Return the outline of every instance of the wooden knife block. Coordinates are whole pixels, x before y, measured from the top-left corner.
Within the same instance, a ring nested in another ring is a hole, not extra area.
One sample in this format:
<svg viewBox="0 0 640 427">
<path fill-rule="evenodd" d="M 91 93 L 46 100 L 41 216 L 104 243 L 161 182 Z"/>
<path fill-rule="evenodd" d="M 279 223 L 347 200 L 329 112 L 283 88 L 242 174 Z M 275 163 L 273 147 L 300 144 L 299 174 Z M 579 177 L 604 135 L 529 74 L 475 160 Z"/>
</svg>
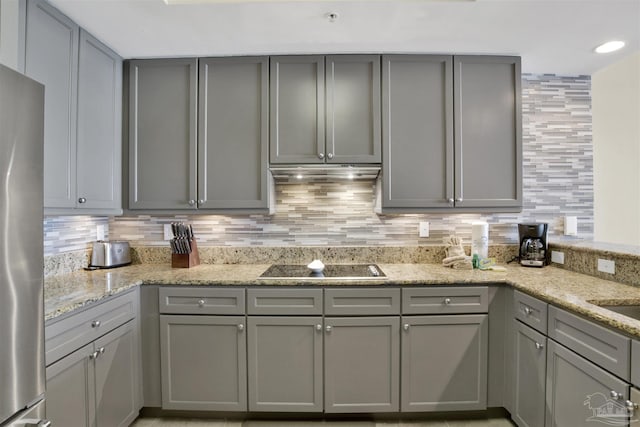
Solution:
<svg viewBox="0 0 640 427">
<path fill-rule="evenodd" d="M 195 238 L 191 242 L 191 248 L 192 250 L 190 254 L 176 254 L 172 253 L 171 258 L 171 264 L 172 268 L 190 268 L 199 265 L 200 261 L 199 257 L 198 250 Z"/>
</svg>

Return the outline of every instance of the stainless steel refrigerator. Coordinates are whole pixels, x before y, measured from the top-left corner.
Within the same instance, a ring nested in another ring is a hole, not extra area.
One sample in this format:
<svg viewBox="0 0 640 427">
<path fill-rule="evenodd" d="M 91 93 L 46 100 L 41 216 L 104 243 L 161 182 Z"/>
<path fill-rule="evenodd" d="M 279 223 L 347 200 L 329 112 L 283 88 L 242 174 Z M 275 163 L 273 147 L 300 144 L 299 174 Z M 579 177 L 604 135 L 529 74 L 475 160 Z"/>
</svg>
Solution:
<svg viewBox="0 0 640 427">
<path fill-rule="evenodd" d="M 45 376 L 44 351 L 43 228 L 43 154 L 44 86 L 0 64 L 0 426 L 48 425 L 42 418 L 44 411 Z"/>
</svg>

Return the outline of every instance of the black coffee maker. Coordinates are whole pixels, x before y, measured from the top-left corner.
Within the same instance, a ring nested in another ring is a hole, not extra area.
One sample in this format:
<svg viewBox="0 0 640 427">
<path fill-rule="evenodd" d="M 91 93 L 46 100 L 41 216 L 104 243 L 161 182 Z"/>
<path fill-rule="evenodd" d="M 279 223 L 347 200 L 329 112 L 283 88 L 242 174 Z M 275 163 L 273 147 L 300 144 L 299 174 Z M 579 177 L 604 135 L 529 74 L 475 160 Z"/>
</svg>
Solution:
<svg viewBox="0 0 640 427">
<path fill-rule="evenodd" d="M 528 224 L 518 224 L 520 248 L 519 253 L 520 264 L 524 266 L 535 267 L 542 267 L 547 264 L 547 256 L 548 248 L 547 237 L 548 223 L 530 223 Z"/>
</svg>

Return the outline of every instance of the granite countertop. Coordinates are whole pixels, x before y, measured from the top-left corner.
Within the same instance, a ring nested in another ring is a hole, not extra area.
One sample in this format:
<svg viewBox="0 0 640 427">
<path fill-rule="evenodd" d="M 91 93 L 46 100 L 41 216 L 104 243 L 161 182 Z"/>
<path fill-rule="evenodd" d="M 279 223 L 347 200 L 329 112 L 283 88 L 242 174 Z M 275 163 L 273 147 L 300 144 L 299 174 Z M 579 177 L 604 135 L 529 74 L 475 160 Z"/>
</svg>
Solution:
<svg viewBox="0 0 640 427">
<path fill-rule="evenodd" d="M 616 305 L 629 304 L 640 304 L 640 288 L 601 279 L 550 266 L 540 269 L 509 265 L 506 272 L 470 270 L 453 270 L 437 264 L 378 264 L 387 276 L 387 279 L 346 280 L 318 279 L 314 280 L 300 280 L 258 279 L 259 275 L 270 266 L 265 264 L 246 264 L 240 265 L 222 264 L 205 264 L 188 269 L 173 269 L 167 264 L 143 264 L 107 270 L 81 271 L 45 279 L 45 319 L 49 320 L 104 298 L 141 285 L 205 285 L 228 286 L 238 285 L 259 286 L 294 286 L 302 284 L 310 286 L 391 286 L 395 285 L 414 286 L 473 284 L 505 284 L 558 306 L 584 315 L 640 339 L 640 321 L 613 312 L 596 306 L 594 302 Z"/>
</svg>

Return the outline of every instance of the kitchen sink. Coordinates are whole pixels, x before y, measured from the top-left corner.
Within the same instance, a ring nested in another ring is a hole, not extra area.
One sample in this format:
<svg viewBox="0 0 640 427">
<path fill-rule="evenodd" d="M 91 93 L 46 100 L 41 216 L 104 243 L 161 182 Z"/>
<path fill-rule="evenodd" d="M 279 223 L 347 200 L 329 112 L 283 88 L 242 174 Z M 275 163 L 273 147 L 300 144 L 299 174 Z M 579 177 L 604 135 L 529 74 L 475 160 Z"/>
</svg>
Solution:
<svg viewBox="0 0 640 427">
<path fill-rule="evenodd" d="M 640 320 L 640 305 L 636 304 L 630 305 L 603 305 L 597 304 L 602 308 L 621 314 L 625 316 Z"/>
</svg>

